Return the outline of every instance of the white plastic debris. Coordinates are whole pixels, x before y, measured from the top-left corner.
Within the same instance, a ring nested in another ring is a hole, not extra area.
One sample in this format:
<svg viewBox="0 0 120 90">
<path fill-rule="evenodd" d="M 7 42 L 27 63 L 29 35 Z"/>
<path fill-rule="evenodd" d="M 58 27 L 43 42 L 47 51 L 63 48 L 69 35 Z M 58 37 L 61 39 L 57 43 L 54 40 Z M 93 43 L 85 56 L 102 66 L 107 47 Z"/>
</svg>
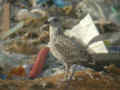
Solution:
<svg viewBox="0 0 120 90">
<path fill-rule="evenodd" d="M 30 61 L 28 61 L 30 58 L 31 57 L 20 54 L 13 54 L 15 53 L 11 54 L 13 53 L 9 54 L 6 52 L 1 50 L 0 53 L 0 67 L 3 68 L 4 72 L 9 72 L 12 68 L 22 65 L 26 64 Z"/>
<path fill-rule="evenodd" d="M 36 8 L 34 9 L 33 9 L 29 12 L 33 14 L 36 13 L 40 14 L 39 15 L 39 17 L 43 18 L 41 17 L 47 17 L 48 13 L 44 10 L 43 10 L 40 8 Z"/>
<path fill-rule="evenodd" d="M 95 26 L 93 21 L 90 15 L 89 14 L 75 26 L 73 27 L 71 31 L 68 31 L 64 33 L 70 36 L 70 37 L 74 37 L 78 40 L 83 43 L 84 46 L 87 46 L 90 41 L 95 37 L 99 35 L 100 35 L 100 34 L 97 29 L 96 26 Z M 90 52 L 95 53 L 108 53 L 108 51 L 106 47 L 105 46 L 103 41 L 99 41 L 99 42 L 94 43 L 88 46 L 88 50 L 90 50 Z"/>
<path fill-rule="evenodd" d="M 94 55 L 95 60 L 101 63 L 118 63 L 120 61 L 119 57 L 120 58 L 119 52 L 120 50 L 119 46 L 117 47 L 113 45 L 113 47 L 111 47 L 112 45 L 110 44 L 114 42 L 118 42 L 119 38 L 119 33 L 115 34 L 112 33 L 112 35 L 110 34 L 101 35 L 98 31 L 98 29 L 96 28 L 90 15 L 88 14 L 84 19 L 80 21 L 80 23 L 73 27 L 71 31 L 69 30 L 64 33 L 70 37 L 73 37 L 80 42 L 85 46 L 88 47 L 88 51 L 92 54 Z M 90 43 L 92 42 L 90 41 L 96 41 L 94 42 Z M 94 40 L 98 39 L 97 40 L 97 41 Z M 99 39 L 97 38 L 100 37 Z M 107 39 L 107 43 L 106 41 Z M 102 40 L 99 40 L 100 39 Z"/>
<path fill-rule="evenodd" d="M 16 15 L 16 20 L 23 20 L 29 17 L 30 15 L 30 11 L 29 13 L 28 9 L 20 9 Z"/>
</svg>

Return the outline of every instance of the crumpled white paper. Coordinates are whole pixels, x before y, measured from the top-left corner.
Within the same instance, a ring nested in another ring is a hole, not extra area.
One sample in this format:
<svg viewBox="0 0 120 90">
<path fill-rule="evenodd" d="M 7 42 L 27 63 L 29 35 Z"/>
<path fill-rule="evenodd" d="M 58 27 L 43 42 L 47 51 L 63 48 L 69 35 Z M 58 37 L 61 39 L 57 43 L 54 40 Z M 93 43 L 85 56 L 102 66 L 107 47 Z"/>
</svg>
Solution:
<svg viewBox="0 0 120 90">
<path fill-rule="evenodd" d="M 95 37 L 99 35 L 100 35 L 98 31 L 98 30 L 94 24 L 94 23 L 90 15 L 88 14 L 85 18 L 81 20 L 78 24 L 73 27 L 72 30 L 66 31 L 65 34 L 71 37 L 73 37 L 80 41 L 84 46 L 87 46 L 90 41 Z M 92 44 L 88 46 L 88 50 L 93 53 L 108 53 L 108 51 L 106 47 L 105 46 L 103 41 L 99 41 L 99 42 L 92 43 Z"/>
</svg>

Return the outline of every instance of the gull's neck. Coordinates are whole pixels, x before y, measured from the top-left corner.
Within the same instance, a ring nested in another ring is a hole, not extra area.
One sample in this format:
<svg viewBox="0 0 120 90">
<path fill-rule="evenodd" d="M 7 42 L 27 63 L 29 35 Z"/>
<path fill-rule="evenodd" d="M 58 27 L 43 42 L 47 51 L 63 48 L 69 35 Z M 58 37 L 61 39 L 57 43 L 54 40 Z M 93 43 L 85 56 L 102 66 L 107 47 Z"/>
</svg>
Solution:
<svg viewBox="0 0 120 90">
<path fill-rule="evenodd" d="M 54 26 L 50 26 L 50 41 L 52 42 L 56 41 L 56 37 L 57 37 L 62 34 L 62 32 L 60 28 L 61 27 Z"/>
</svg>

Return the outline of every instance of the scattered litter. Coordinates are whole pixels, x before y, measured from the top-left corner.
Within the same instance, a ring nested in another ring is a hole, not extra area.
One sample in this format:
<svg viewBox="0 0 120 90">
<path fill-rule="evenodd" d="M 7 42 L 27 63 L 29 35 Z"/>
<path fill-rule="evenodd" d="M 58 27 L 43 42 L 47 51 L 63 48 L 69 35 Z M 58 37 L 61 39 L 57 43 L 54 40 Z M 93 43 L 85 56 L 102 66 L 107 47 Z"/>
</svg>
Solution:
<svg viewBox="0 0 120 90">
<path fill-rule="evenodd" d="M 69 6 L 73 4 L 72 3 L 64 0 L 52 0 L 53 4 L 55 4 L 57 7 L 59 7 L 59 8 L 64 8 L 65 6 Z M 36 0 L 36 4 L 43 4 L 49 1 L 49 0 Z M 37 6 L 34 4 L 34 6 Z M 34 2 L 35 3 L 35 2 Z"/>
<path fill-rule="evenodd" d="M 111 7 L 112 13 L 109 18 L 111 21 L 119 25 L 120 23 L 120 16 L 119 9 L 119 5 L 114 6 L 114 5 Z"/>
<path fill-rule="evenodd" d="M 26 73 L 24 67 L 20 66 L 18 67 L 12 68 L 12 69 L 8 74 L 7 79 L 13 79 L 13 80 L 17 79 L 18 81 L 18 78 L 25 77 L 26 75 Z"/>
<path fill-rule="evenodd" d="M 7 32 L 8 33 L 2 34 L 4 35 L 0 38 L 5 39 L 10 35 L 18 31 L 19 29 L 20 31 L 20 27 L 21 29 L 24 25 L 24 22 L 21 22 L 18 24 Z"/>
<path fill-rule="evenodd" d="M 0 74 L 0 79 L 5 80 L 6 80 L 7 76 L 8 75 L 2 74 Z"/>
<path fill-rule="evenodd" d="M 0 0 L 0 35 L 1 33 L 0 40 L 0 55 L 0 79 L 4 81 L 8 80 L 16 80 L 15 83 L 18 80 L 28 81 L 34 78 L 33 83 L 35 80 L 37 84 L 41 79 L 42 77 L 51 80 L 50 76 L 53 76 L 56 81 L 56 77 L 61 77 L 64 72 L 64 66 L 63 62 L 57 61 L 55 57 L 51 53 L 48 47 L 45 47 L 48 45 L 50 37 L 49 36 L 49 29 L 48 18 L 52 17 L 56 17 L 60 19 L 62 26 L 63 31 L 67 36 L 72 38 L 83 44 L 91 55 L 95 55 L 95 60 L 102 62 L 103 66 L 108 65 L 107 61 L 111 64 L 115 64 L 120 62 L 120 54 L 119 56 L 120 49 L 119 44 L 120 13 L 119 14 L 120 9 L 119 0 L 17 0 L 6 0 L 3 4 L 3 0 Z M 105 71 L 103 69 L 99 69 L 104 73 L 100 74 L 99 70 L 96 71 L 89 67 L 90 68 L 79 65 L 76 65 L 76 71 L 75 75 L 79 77 L 72 81 L 78 82 L 80 81 L 84 82 L 84 80 L 90 82 L 92 79 L 96 86 L 96 81 L 100 81 L 103 78 L 109 77 L 103 80 L 104 82 L 111 78 L 110 76 L 118 78 L 120 72 L 119 68 L 113 65 L 104 67 Z M 43 82 L 42 89 L 51 87 L 51 84 L 47 86 L 47 82 Z M 41 88 L 36 84 L 32 86 Z M 98 65 L 93 68 L 101 67 Z M 77 85 L 82 85 L 80 83 L 76 84 Z M 84 78 L 79 78 L 82 76 Z M 108 71 L 110 74 L 109 76 Z M 54 80 L 51 81 L 55 82 Z M 113 80 L 115 79 L 110 79 Z M 28 85 L 29 86 L 32 84 Z"/>
<path fill-rule="evenodd" d="M 61 8 L 66 7 L 72 5 L 72 4 L 73 3 L 62 0 L 53 0 L 53 1 L 57 7 Z"/>
</svg>

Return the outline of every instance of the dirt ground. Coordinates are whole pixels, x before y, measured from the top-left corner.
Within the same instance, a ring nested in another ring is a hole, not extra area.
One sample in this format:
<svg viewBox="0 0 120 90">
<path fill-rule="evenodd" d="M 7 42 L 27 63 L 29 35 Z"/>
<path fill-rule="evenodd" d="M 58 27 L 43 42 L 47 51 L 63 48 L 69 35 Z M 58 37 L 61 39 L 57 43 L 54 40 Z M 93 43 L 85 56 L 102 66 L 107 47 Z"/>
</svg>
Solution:
<svg viewBox="0 0 120 90">
<path fill-rule="evenodd" d="M 112 76 L 115 74 L 109 74 L 103 75 L 97 72 L 91 72 L 93 77 L 91 77 L 87 74 L 84 72 L 77 72 L 75 75 L 75 80 L 74 80 L 67 82 L 63 82 L 61 81 L 63 77 L 63 74 L 58 75 L 45 78 L 43 78 L 32 80 L 22 80 L 24 81 L 20 80 L 0 80 L 0 90 L 57 90 L 55 89 L 60 90 L 68 90 L 66 89 L 73 90 L 120 90 L 119 82 L 120 83 L 119 75 L 113 78 Z"/>
</svg>

